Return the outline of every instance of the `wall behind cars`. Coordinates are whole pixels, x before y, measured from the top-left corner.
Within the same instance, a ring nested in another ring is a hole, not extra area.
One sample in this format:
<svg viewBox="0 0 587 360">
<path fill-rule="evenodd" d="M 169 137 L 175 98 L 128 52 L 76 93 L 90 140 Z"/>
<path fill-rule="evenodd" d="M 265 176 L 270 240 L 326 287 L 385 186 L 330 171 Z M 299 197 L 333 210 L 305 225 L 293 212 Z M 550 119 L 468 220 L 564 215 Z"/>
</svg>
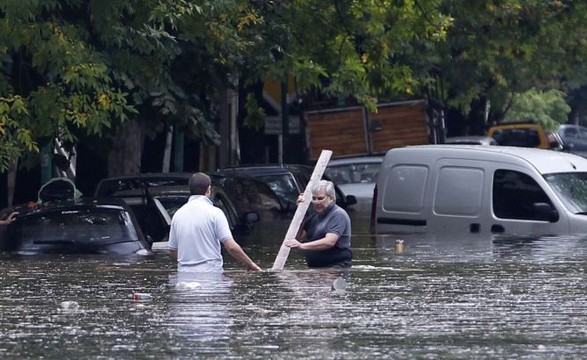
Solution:
<svg viewBox="0 0 587 360">
<path fill-rule="evenodd" d="M 428 118 L 426 110 L 426 104 L 424 100 L 382 104 L 378 105 L 377 113 L 370 113 L 363 107 L 353 107 L 305 112 L 307 142 L 309 150 L 309 160 L 316 160 L 319 156 L 322 149 L 333 150 L 333 157 L 340 157 L 376 154 L 384 154 L 388 149 L 410 145 L 428 144 Z"/>
</svg>

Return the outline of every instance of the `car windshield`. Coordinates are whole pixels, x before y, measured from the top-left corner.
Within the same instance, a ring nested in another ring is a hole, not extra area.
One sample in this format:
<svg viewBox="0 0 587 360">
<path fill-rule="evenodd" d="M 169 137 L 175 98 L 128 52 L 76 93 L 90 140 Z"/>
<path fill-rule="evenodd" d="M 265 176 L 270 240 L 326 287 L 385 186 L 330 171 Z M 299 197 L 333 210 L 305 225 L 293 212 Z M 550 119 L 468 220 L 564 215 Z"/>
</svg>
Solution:
<svg viewBox="0 0 587 360">
<path fill-rule="evenodd" d="M 365 163 L 363 164 L 352 164 L 329 166 L 326 171 L 328 177 L 332 179 L 337 185 L 341 185 L 353 183 L 374 183 L 381 165 L 380 163 Z"/>
<path fill-rule="evenodd" d="M 67 242 L 84 243 L 111 243 L 138 240 L 138 236 L 127 212 L 114 209 L 76 209 L 45 212 L 38 214 L 25 216 L 15 223 L 14 236 L 17 241 L 24 243 L 63 243 Z"/>
<path fill-rule="evenodd" d="M 228 177 L 224 182 L 224 189 L 231 198 L 237 207 L 239 212 L 243 213 L 251 211 L 259 211 L 267 209 L 281 209 L 281 203 L 275 192 L 265 183 L 252 178 L 240 177 Z"/>
<path fill-rule="evenodd" d="M 551 186 L 553 190 L 557 193 L 564 204 L 572 213 L 587 213 L 587 173 L 582 172 L 580 173 L 568 173 L 548 174 L 544 176 L 546 180 Z"/>
<path fill-rule="evenodd" d="M 261 176 L 257 178 L 266 183 L 277 195 L 283 198 L 295 203 L 297 198 L 299 194 L 302 190 L 298 189 L 296 184 L 292 176 L 288 174 L 281 175 L 271 175 Z"/>
<path fill-rule="evenodd" d="M 189 196 L 179 196 L 175 197 L 156 197 L 167 211 L 170 217 L 173 217 L 176 211 L 184 205 L 185 205 L 189 198 Z"/>
<path fill-rule="evenodd" d="M 497 142 L 499 144 L 503 146 L 533 147 L 537 147 L 540 143 L 539 135 L 537 130 L 529 128 L 530 129 L 502 129 L 494 131 L 493 137 Z"/>
<path fill-rule="evenodd" d="M 587 139 L 587 128 L 577 127 L 568 127 L 563 130 L 563 133 L 565 137 L 570 138 L 583 139 Z"/>
</svg>

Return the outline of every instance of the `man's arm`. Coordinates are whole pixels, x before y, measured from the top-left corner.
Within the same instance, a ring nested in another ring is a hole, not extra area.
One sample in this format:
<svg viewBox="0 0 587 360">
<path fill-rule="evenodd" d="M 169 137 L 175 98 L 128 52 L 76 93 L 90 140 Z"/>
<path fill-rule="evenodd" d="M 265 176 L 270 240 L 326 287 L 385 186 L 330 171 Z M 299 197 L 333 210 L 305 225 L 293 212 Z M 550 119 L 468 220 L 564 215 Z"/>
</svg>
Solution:
<svg viewBox="0 0 587 360">
<path fill-rule="evenodd" d="M 296 239 L 288 239 L 284 242 L 285 246 L 292 248 L 297 248 L 301 250 L 325 250 L 334 247 L 336 243 L 340 237 L 337 233 L 327 233 L 325 237 L 314 241 L 308 242 L 301 242 Z"/>
<path fill-rule="evenodd" d="M 223 243 L 228 253 L 236 259 L 243 263 L 248 270 L 261 271 L 262 269 L 250 259 L 250 258 L 244 251 L 240 245 L 233 239 L 229 239 L 223 242 Z"/>
<path fill-rule="evenodd" d="M 0 225 L 8 225 L 14 221 L 15 220 L 15 216 L 18 215 L 18 212 L 13 212 L 7 216 L 6 219 L 2 220 L 0 220 Z"/>
</svg>

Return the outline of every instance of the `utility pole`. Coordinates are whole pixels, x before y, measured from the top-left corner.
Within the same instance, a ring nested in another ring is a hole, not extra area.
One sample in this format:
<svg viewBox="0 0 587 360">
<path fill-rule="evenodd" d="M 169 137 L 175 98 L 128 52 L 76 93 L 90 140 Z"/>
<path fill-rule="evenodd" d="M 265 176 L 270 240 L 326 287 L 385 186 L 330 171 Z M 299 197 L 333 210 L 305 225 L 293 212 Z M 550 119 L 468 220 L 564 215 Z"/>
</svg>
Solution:
<svg viewBox="0 0 587 360">
<path fill-rule="evenodd" d="M 282 123 L 282 140 L 280 146 L 280 153 L 279 162 L 282 163 L 286 162 L 288 159 L 285 154 L 285 149 L 287 148 L 289 135 L 289 123 L 288 100 L 288 77 L 287 73 L 286 73 L 281 84 L 281 101 Z"/>
</svg>

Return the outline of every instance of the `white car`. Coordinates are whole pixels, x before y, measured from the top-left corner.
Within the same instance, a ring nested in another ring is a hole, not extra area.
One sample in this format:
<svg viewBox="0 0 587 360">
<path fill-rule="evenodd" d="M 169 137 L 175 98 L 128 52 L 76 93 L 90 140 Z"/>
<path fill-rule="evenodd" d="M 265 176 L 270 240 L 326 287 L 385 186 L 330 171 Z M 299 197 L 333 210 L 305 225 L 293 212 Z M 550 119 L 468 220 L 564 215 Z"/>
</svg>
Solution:
<svg viewBox="0 0 587 360">
<path fill-rule="evenodd" d="M 357 200 L 357 206 L 361 209 L 370 209 L 373 196 L 373 192 L 376 180 L 381 164 L 383 160 L 383 156 L 365 156 L 361 157 L 356 157 L 342 158 L 330 160 L 325 171 L 326 175 L 332 179 L 341 189 L 346 195 L 354 195 Z"/>
<path fill-rule="evenodd" d="M 466 235 L 472 237 L 477 234 L 481 237 L 500 235 L 547 236 L 587 234 L 587 159 L 568 153 L 544 149 L 506 146 L 436 145 L 422 145 L 391 149 L 386 153 L 377 181 L 374 208 L 371 219 L 371 231 L 378 234 L 391 233 L 421 233 L 443 236 Z"/>
</svg>

